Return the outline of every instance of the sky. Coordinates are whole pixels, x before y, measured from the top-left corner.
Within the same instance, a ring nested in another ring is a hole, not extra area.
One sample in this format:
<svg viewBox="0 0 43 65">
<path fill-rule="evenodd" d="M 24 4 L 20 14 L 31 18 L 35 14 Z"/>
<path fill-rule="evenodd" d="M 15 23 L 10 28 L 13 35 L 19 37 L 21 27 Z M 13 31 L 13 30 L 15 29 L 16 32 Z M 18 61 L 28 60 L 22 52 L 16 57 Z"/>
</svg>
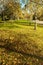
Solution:
<svg viewBox="0 0 43 65">
<path fill-rule="evenodd" d="M 22 9 L 25 5 L 26 4 L 28 3 L 28 0 L 23 0 L 25 1 L 21 0 L 20 1 Z M 31 11 L 27 10 L 28 13 L 31 13 L 29 12 Z"/>
<path fill-rule="evenodd" d="M 25 5 L 26 4 L 28 3 L 28 0 L 20 0 L 21 5 L 22 9 Z"/>
<path fill-rule="evenodd" d="M 25 3 L 22 2 L 22 0 L 20 0 L 21 7 L 23 8 L 25 4 Z"/>
</svg>

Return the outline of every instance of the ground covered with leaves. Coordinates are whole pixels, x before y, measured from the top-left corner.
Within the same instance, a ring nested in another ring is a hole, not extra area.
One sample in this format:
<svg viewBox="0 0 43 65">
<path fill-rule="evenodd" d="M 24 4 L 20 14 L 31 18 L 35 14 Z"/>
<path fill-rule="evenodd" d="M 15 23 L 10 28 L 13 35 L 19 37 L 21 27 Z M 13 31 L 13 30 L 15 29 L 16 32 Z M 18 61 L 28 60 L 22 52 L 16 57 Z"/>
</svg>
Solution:
<svg viewBox="0 0 43 65">
<path fill-rule="evenodd" d="M 43 60 L 37 58 L 27 55 L 15 52 L 4 48 L 0 48 L 0 65 L 43 65 Z"/>
<path fill-rule="evenodd" d="M 20 22 L 15 21 L 17 22 L 11 22 L 1 23 L 0 28 L 0 65 L 43 65 L 43 27 L 37 27 L 37 30 L 34 30 L 34 26 L 29 26 L 29 24 L 27 21 L 25 22 L 26 21 L 22 22 L 18 21 Z"/>
</svg>

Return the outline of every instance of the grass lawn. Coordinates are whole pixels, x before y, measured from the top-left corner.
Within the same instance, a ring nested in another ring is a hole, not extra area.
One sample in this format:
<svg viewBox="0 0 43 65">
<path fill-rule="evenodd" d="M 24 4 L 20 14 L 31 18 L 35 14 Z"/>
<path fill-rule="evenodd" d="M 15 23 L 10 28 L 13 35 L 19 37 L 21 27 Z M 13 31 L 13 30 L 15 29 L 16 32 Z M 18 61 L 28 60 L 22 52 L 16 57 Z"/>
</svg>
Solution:
<svg viewBox="0 0 43 65">
<path fill-rule="evenodd" d="M 31 26 L 29 24 L 30 21 L 20 20 L 19 21 L 16 21 L 16 20 L 15 21 L 8 21 L 8 22 L 7 21 L 3 23 L 0 23 L 0 39 L 5 40 L 6 38 L 9 38 L 10 35 L 10 40 L 9 43 L 11 43 L 12 46 L 10 47 L 10 50 L 12 48 L 13 50 L 16 49 L 17 52 L 26 53 L 26 54 L 32 54 L 34 56 L 34 55 L 38 57 L 42 57 L 43 58 L 43 26 L 41 27 L 40 26 L 37 26 L 37 30 L 34 30 L 34 24 L 31 25 Z M 34 62 L 35 60 L 33 61 L 33 64 L 31 63 L 32 62 L 32 60 L 29 61 L 28 59 L 27 62 L 30 62 L 29 65 L 41 65 L 42 64 L 43 65 L 43 62 L 42 62 L 43 60 L 39 60 L 37 62 L 35 62 L 36 64 L 34 64 Z M 12 37 L 14 40 L 12 41 Z M 15 44 L 12 44 L 12 43 L 15 43 Z M 24 57 L 24 58 L 27 58 L 27 57 Z M 40 64 L 38 64 L 39 62 Z M 1 38 L 1 37 L 3 37 Z M 5 38 L 5 37 L 7 37 Z M 33 58 L 32 58 L 33 59 Z M 31 62 L 30 62 L 31 61 Z"/>
</svg>

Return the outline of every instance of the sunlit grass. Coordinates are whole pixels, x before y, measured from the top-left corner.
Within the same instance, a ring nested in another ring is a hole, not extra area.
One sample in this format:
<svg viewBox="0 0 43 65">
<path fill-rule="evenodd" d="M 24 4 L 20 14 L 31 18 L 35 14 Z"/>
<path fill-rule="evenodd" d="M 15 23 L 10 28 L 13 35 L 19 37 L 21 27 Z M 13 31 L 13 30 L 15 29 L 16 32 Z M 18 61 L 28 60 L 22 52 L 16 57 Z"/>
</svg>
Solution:
<svg viewBox="0 0 43 65">
<path fill-rule="evenodd" d="M 40 59 L 37 58 L 36 59 L 34 58 L 34 53 L 36 56 L 40 56 L 41 57 L 42 56 L 43 57 L 43 27 L 37 26 L 37 29 L 36 30 L 34 30 L 34 24 L 31 25 L 29 25 L 29 23 L 30 21 L 23 21 L 21 20 L 21 21 L 15 21 L 13 20 L 13 21 L 7 21 L 8 22 L 0 23 L 0 40 L 4 41 L 4 43 L 2 42 L 2 43 L 0 42 L 0 45 L 5 45 L 5 44 L 8 44 L 6 46 L 8 46 L 10 49 L 15 50 L 16 49 L 17 51 L 20 51 L 21 53 L 19 53 L 20 56 L 19 57 L 21 57 L 20 59 L 22 58 L 20 54 L 25 52 L 26 54 L 33 54 L 33 58 L 31 56 L 27 56 L 26 55 L 24 56 L 22 54 L 23 58 L 26 57 L 27 58 L 28 57 L 29 58 L 29 60 L 26 59 L 26 63 L 27 61 L 30 62 L 31 61 L 32 62 L 32 65 L 34 65 L 34 63 L 37 65 L 38 62 L 40 64 L 42 63 L 42 60 L 40 61 Z M 5 52 L 7 52 L 7 54 L 9 54 L 10 55 L 10 57 L 12 56 L 11 54 L 13 53 L 14 54 L 13 56 L 15 56 L 16 58 L 19 58 L 17 57 L 18 56 L 18 53 L 17 52 L 14 52 L 7 49 L 7 50 L 6 50 L 3 52 L 4 53 L 6 54 Z M 6 41 L 5 40 L 7 39 L 9 43 L 6 43 Z M 0 51 L 1 51 L 1 49 L 4 50 L 3 48 L 0 48 Z M 3 56 L 1 52 L 1 55 L 0 55 L 3 58 Z M 33 63 L 32 61 L 35 60 L 35 62 Z M 13 61 L 15 58 L 10 63 Z M 17 55 L 16 57 L 15 55 Z M 24 59 L 22 59 L 24 61 Z M 38 59 L 38 61 L 36 61 Z M 30 65 L 31 65 L 31 62 Z M 12 40 L 14 40 L 12 41 Z M 12 44 L 10 45 L 10 44 Z M 10 46 L 12 46 L 10 47 Z M 10 52 L 8 53 L 8 52 Z M 6 55 L 4 57 L 5 57 Z M 7 57 L 8 58 L 8 56 Z M 32 59 L 30 60 L 30 59 Z M 7 61 L 7 62 L 9 62 Z M 14 42 L 14 43 L 13 43 Z M 16 54 L 15 53 L 16 53 Z M 2 61 L 2 60 L 1 60 Z M 6 60 L 5 60 L 6 61 Z M 31 61 L 32 60 L 32 61 Z"/>
<path fill-rule="evenodd" d="M 16 32 L 16 33 L 29 35 L 29 37 L 33 38 L 35 41 L 38 40 L 37 43 L 41 43 L 39 44 L 43 43 L 43 27 L 38 27 L 38 25 L 36 30 L 34 30 L 34 24 L 33 26 L 29 26 L 29 22 L 31 21 L 20 20 L 22 21 L 15 21 L 17 20 L 13 21 L 14 20 L 6 22 L 0 24 L 0 30 L 11 30 Z M 24 25 L 23 26 L 23 24 L 24 24 Z"/>
</svg>

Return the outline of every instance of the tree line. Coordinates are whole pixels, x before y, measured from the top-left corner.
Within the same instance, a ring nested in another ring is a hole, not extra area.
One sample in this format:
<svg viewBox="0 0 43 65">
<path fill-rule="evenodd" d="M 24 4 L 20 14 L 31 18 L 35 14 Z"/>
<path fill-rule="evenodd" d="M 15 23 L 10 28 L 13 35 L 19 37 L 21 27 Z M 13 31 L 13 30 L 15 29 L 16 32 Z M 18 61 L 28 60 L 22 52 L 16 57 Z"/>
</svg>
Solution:
<svg viewBox="0 0 43 65">
<path fill-rule="evenodd" d="M 32 0 L 29 0 L 25 1 L 27 0 L 22 0 L 22 3 L 26 3 L 25 4 L 23 8 L 21 8 L 20 0 L 0 0 L 0 18 L 1 16 L 2 20 L 6 20 L 15 19 L 13 20 L 18 19 L 18 20 L 21 19 L 30 19 L 35 20 L 36 16 L 38 20 L 43 20 L 43 1 L 41 0 L 34 0 L 36 1 Z"/>
</svg>

